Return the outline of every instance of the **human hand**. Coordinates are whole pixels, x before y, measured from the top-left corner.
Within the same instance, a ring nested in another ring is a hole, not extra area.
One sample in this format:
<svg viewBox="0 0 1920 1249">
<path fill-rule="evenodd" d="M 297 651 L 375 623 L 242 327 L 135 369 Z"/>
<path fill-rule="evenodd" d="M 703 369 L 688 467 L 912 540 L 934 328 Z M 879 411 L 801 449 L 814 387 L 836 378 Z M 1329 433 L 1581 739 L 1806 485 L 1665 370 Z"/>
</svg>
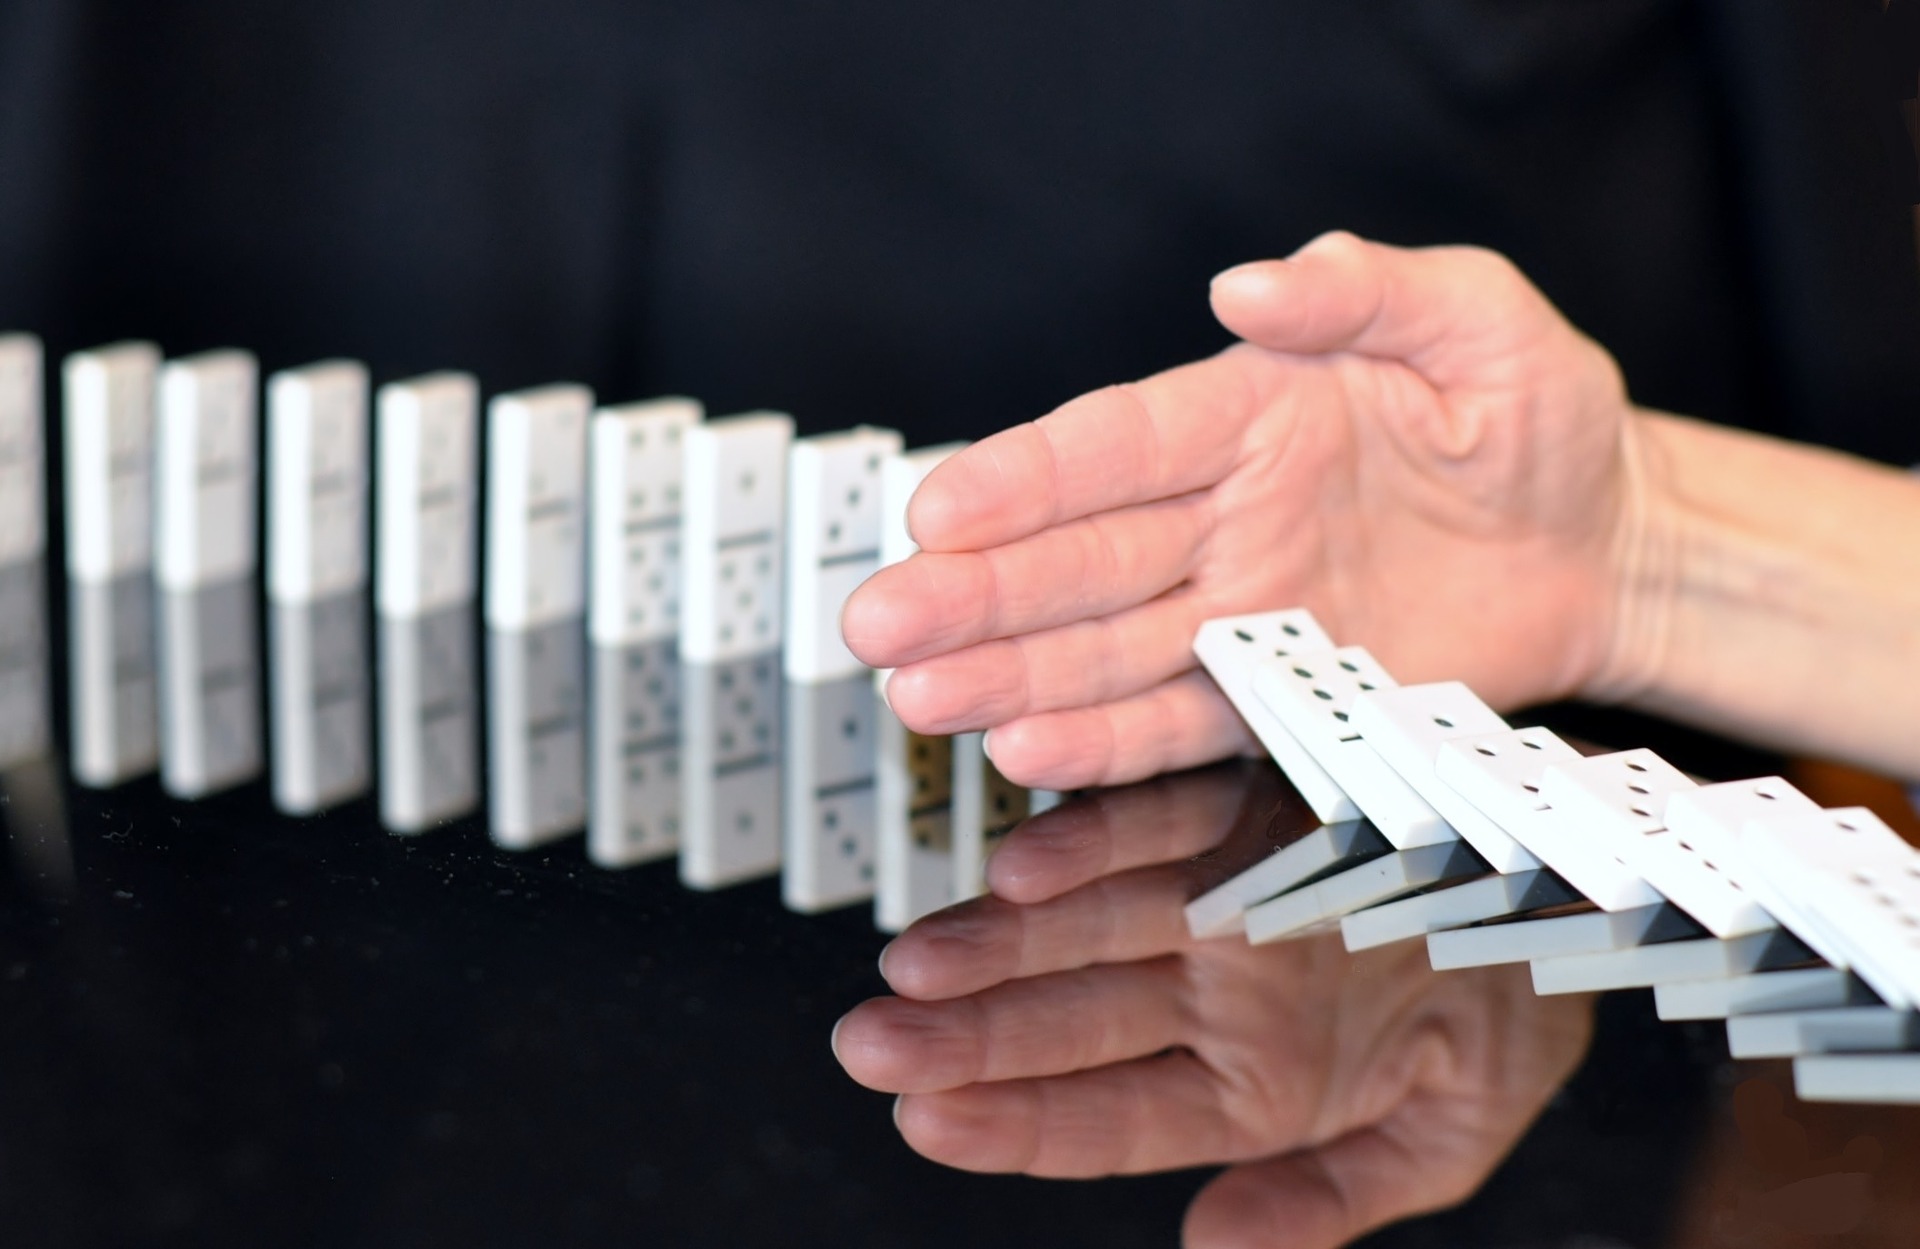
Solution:
<svg viewBox="0 0 1920 1249">
<path fill-rule="evenodd" d="M 1214 616 L 1308 605 L 1340 642 L 1366 645 L 1403 681 L 1462 679 L 1500 708 L 1571 694 L 1594 680 L 1607 658 L 1614 613 L 1614 566 L 1627 529 L 1630 407 L 1612 358 L 1574 330 L 1506 260 L 1473 248 L 1401 250 L 1336 233 L 1314 241 L 1291 259 L 1243 266 L 1216 278 L 1212 302 L 1223 324 L 1248 341 L 1210 359 L 1078 398 L 1047 416 L 980 441 L 937 468 L 913 498 L 909 523 L 923 552 L 876 575 L 850 600 L 842 621 L 851 650 L 876 667 L 893 667 L 888 700 L 909 727 L 931 734 L 990 728 L 989 748 L 1000 771 L 1020 783 L 1056 788 L 1119 783 L 1251 748 L 1250 735 L 1191 657 L 1197 625 Z"/>
<path fill-rule="evenodd" d="M 1388 1222 L 1458 1203 L 1480 1186 L 1578 1063 L 1590 1037 L 1590 1000 L 1535 997 L 1526 967 L 1433 973 L 1418 941 L 1350 958 L 1334 938 L 1255 947 L 1238 938 L 1196 943 L 1184 930 L 1182 904 L 1263 850 L 1274 801 L 1229 767 L 1083 799 L 1033 820 L 1012 833 L 988 867 L 995 889 L 1029 901 L 984 898 L 922 919 L 887 948 L 881 970 L 899 997 L 864 1002 L 836 1028 L 834 1050 L 852 1077 L 871 1088 L 901 1094 L 895 1117 L 908 1144 L 930 1159 L 968 1170 L 1069 1178 L 1234 1163 L 1200 1192 L 1187 1213 L 1184 1241 L 1195 1249 L 1249 1245 L 1338 1246 Z"/>
</svg>

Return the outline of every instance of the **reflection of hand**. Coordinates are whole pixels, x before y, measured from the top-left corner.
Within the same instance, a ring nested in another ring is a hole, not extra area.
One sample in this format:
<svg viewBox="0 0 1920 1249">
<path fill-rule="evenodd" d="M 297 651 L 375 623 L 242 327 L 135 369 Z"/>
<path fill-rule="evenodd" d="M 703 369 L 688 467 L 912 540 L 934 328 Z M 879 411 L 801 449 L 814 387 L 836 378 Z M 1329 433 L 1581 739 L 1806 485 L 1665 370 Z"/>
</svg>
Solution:
<svg viewBox="0 0 1920 1249">
<path fill-rule="evenodd" d="M 969 448 L 933 472 L 912 503 L 911 525 L 924 553 L 875 576 L 850 602 L 843 621 L 852 650 L 875 666 L 896 667 L 889 700 L 911 727 L 938 734 L 999 725 L 989 740 L 997 765 L 1017 782 L 1063 788 L 1128 780 L 1222 756 L 1249 743 L 1226 703 L 1195 669 L 1189 647 L 1199 623 L 1212 616 L 1309 605 L 1340 641 L 1367 644 L 1401 680 L 1465 679 L 1497 706 L 1567 695 L 1592 679 L 1610 642 L 1613 551 L 1623 515 L 1627 401 L 1612 359 L 1569 327 L 1507 261 L 1475 249 L 1401 250 L 1332 234 L 1287 260 L 1245 266 L 1216 279 L 1213 304 L 1224 324 L 1254 344 L 1126 386 L 1099 391 Z"/>
<path fill-rule="evenodd" d="M 1220 871 L 1196 856 L 1218 842 L 1235 807 L 1218 771 L 1066 806 L 1015 831 L 990 865 L 995 887 L 1031 900 L 1023 905 L 989 897 L 925 918 L 888 947 L 881 969 L 900 997 L 871 1000 L 852 1011 L 836 1030 L 835 1051 L 856 1081 L 902 1095 L 896 1118 L 909 1145 L 929 1158 L 968 1170 L 1076 1177 L 1231 1163 L 1192 1203 L 1185 1230 L 1189 1246 L 1336 1246 L 1384 1223 L 1460 1201 L 1483 1182 L 1578 1062 L 1590 1033 L 1589 1002 L 1535 997 L 1525 967 L 1434 974 L 1420 942 L 1350 958 L 1334 938 L 1253 948 L 1238 938 L 1196 943 L 1185 933 L 1181 905 Z"/>
</svg>

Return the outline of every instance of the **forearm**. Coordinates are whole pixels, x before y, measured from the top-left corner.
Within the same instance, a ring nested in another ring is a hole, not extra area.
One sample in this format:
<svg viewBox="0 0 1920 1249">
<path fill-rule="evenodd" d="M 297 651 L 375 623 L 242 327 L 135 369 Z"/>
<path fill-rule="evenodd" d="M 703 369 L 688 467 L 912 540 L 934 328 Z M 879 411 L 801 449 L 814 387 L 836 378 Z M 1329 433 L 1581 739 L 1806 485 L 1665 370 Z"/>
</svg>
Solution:
<svg viewBox="0 0 1920 1249">
<path fill-rule="evenodd" d="M 1920 778 L 1920 480 L 1904 472 L 1822 450 L 1660 414 L 1640 414 L 1629 428 L 1630 490 L 1616 557 L 1620 590 L 1607 663 L 1588 692 L 1765 745 L 1854 762 L 1907 778 Z"/>
</svg>

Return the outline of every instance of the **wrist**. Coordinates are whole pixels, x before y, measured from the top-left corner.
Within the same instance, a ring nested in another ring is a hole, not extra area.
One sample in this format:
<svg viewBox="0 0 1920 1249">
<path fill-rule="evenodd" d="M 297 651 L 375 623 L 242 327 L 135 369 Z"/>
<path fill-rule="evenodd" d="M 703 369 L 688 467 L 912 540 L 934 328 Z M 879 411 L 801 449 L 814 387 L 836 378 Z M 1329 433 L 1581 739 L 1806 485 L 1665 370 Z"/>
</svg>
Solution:
<svg viewBox="0 0 1920 1249">
<path fill-rule="evenodd" d="M 1619 513 L 1606 558 L 1607 607 L 1597 666 L 1578 692 L 1581 697 L 1603 703 L 1631 703 L 1658 688 L 1673 645 L 1673 630 L 1682 570 L 1683 520 L 1671 489 L 1675 471 L 1669 419 L 1636 408 L 1623 423 L 1621 437 L 1622 478 Z"/>
</svg>

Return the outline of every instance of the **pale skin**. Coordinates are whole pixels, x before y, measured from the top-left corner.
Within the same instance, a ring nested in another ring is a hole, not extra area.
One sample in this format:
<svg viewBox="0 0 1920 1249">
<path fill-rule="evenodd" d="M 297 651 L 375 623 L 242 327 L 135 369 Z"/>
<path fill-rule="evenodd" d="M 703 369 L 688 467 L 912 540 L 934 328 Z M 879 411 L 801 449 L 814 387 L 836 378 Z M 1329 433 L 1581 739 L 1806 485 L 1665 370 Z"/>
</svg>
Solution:
<svg viewBox="0 0 1920 1249">
<path fill-rule="evenodd" d="M 911 504 L 910 525 L 923 553 L 874 577 L 847 605 L 848 644 L 868 664 L 895 668 L 888 699 L 909 726 L 934 734 L 985 728 L 996 765 L 1016 782 L 1058 789 L 1119 783 L 1257 748 L 1189 651 L 1195 628 L 1207 617 L 1307 605 L 1339 641 L 1366 645 L 1402 683 L 1461 678 L 1499 709 L 1569 697 L 1625 702 L 1755 741 L 1920 778 L 1920 483 L 1894 468 L 1636 408 L 1606 351 L 1581 335 L 1504 259 L 1470 247 L 1403 251 L 1336 233 L 1285 260 L 1242 265 L 1214 280 L 1214 312 L 1244 342 L 1210 359 L 1086 396 L 968 448 L 932 473 Z M 1194 1211 L 1191 1244 L 1341 1244 L 1367 1220 L 1325 1218 L 1326 1235 L 1288 1240 L 1273 1219 L 1318 1200 L 1287 1162 L 1317 1137 L 1283 1113 L 1233 1135 L 1179 1116 L 1142 1122 L 1094 1099 L 1067 1117 L 978 1114 L 1022 1080 L 1100 1089 L 1121 1058 L 1098 1047 L 983 1071 L 936 1091 L 955 1072 L 904 1034 L 878 1026 L 856 1055 L 846 1048 L 848 1026 L 918 1000 L 957 1005 L 1044 984 L 1069 963 L 1139 962 L 1083 946 L 983 975 L 966 945 L 936 940 L 945 915 L 904 936 L 884 964 L 901 1003 L 861 1007 L 841 1030 L 841 1056 L 857 1079 L 909 1095 L 901 1126 L 914 1147 L 958 1166 L 1075 1175 L 1270 1157 L 1229 1173 L 1252 1239 Z M 1145 1060 L 1203 1083 L 1249 1020 L 1284 1020 L 1295 971 L 1237 963 L 1255 953 L 1179 945 L 1169 930 L 1162 978 L 1117 981 L 1091 1003 L 1084 1027 L 1126 1035 L 1129 1018 L 1194 975 L 1233 991 L 1186 995 L 1175 1058 Z M 1005 850 L 989 868 L 998 906 L 1048 904 L 1065 889 L 1014 870 Z M 1400 1215 L 1460 1196 L 1382 1152 L 1357 1169 L 1429 1195 Z M 1076 1139 L 1122 1137 L 1133 1152 L 1075 1155 Z M 971 1015 L 981 1046 L 998 1046 L 997 1015 Z"/>
</svg>

